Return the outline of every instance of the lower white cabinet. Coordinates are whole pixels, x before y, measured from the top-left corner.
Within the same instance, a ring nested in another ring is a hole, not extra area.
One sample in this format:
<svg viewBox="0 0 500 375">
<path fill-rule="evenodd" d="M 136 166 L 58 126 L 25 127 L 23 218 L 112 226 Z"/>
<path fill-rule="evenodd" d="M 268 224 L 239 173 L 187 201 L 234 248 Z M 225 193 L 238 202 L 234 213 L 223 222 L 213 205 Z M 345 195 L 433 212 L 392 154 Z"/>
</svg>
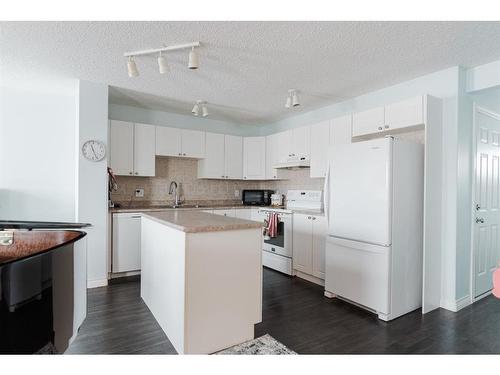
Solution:
<svg viewBox="0 0 500 375">
<path fill-rule="evenodd" d="M 251 220 L 252 220 L 252 214 L 251 209 L 243 208 L 236 208 L 238 209 L 234 209 L 234 217 L 242 219 Z"/>
<path fill-rule="evenodd" d="M 294 214 L 293 219 L 293 268 L 300 272 L 314 276 L 321 279 L 325 279 L 325 258 L 326 236 L 327 229 L 325 216 L 315 215 Z"/>
<path fill-rule="evenodd" d="M 141 216 L 137 213 L 120 213 L 116 214 L 113 214 L 113 225 L 112 229 L 113 233 L 112 240 L 112 266 L 111 271 L 114 273 L 134 271 L 140 270 L 141 266 Z"/>
<path fill-rule="evenodd" d="M 235 209 L 214 209 L 213 212 L 213 214 L 224 216 L 233 217 L 235 217 Z"/>
</svg>

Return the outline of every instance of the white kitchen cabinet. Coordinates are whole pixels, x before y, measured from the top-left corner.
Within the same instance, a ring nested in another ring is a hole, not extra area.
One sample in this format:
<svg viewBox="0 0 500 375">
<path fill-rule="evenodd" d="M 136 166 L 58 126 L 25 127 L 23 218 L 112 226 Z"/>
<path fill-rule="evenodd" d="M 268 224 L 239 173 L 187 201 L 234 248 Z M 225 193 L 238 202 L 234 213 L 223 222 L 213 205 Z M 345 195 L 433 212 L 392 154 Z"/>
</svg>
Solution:
<svg viewBox="0 0 500 375">
<path fill-rule="evenodd" d="M 113 214 L 112 241 L 112 272 L 116 273 L 134 271 L 140 270 L 141 266 L 141 216 L 137 213 L 121 213 L 117 214 Z"/>
<path fill-rule="evenodd" d="M 136 124 L 122 121 L 110 120 L 110 166 L 116 175 L 151 176 L 155 176 L 155 126 L 144 124 Z"/>
<path fill-rule="evenodd" d="M 265 160 L 266 152 L 265 137 L 245 137 L 243 147 L 243 179 L 250 180 L 265 180 L 265 171 L 266 167 Z"/>
<path fill-rule="evenodd" d="M 314 215 L 294 214 L 293 221 L 293 265 L 294 269 L 303 273 L 314 276 L 320 279 L 325 279 L 325 254 L 327 226 L 325 217 L 320 215 Z"/>
<path fill-rule="evenodd" d="M 134 163 L 134 155 L 133 151 L 134 147 L 134 124 L 130 122 L 119 121 L 115 120 L 110 120 L 110 148 L 109 164 L 113 171 L 117 175 L 133 175 Z"/>
<path fill-rule="evenodd" d="M 234 217 L 247 220 L 252 220 L 252 214 L 251 209 L 247 208 L 238 208 L 234 210 Z"/>
<path fill-rule="evenodd" d="M 183 157 L 198 158 L 200 159 L 205 157 L 205 137 L 206 135 L 204 131 L 190 130 L 183 129 L 182 131 L 181 142 L 182 150 L 181 152 Z"/>
<path fill-rule="evenodd" d="M 330 121 L 328 120 L 312 125 L 310 128 L 310 141 L 311 145 L 310 158 L 310 178 L 318 178 L 325 177 L 327 169 L 327 158 L 330 136 Z"/>
<path fill-rule="evenodd" d="M 385 123 L 384 127 L 386 131 L 392 129 L 396 129 L 424 124 L 423 96 L 419 96 L 385 106 Z"/>
<path fill-rule="evenodd" d="M 156 126 L 156 155 L 163 156 L 185 157 L 196 158 L 205 158 L 205 132 L 201 131 L 166 127 L 162 126 Z"/>
<path fill-rule="evenodd" d="M 235 209 L 214 209 L 213 212 L 213 214 L 230 217 L 235 217 Z"/>
<path fill-rule="evenodd" d="M 277 153 L 278 163 L 286 163 L 290 158 L 292 154 L 291 148 L 292 142 L 292 133 L 294 133 L 291 130 L 287 131 L 281 132 L 272 135 L 276 137 L 274 140 L 275 146 L 277 149 Z"/>
<path fill-rule="evenodd" d="M 224 141 L 225 143 L 225 148 L 224 175 L 226 179 L 242 179 L 243 175 L 243 138 L 239 136 L 225 135 Z"/>
<path fill-rule="evenodd" d="M 378 107 L 376 108 L 356 113 L 353 114 L 352 123 L 352 136 L 355 137 L 379 132 L 384 131 L 385 120 L 384 113 L 384 107 Z"/>
<path fill-rule="evenodd" d="M 156 126 L 156 155 L 163 156 L 180 156 L 182 153 L 182 130 L 178 128 L 173 128 L 161 126 Z"/>
<path fill-rule="evenodd" d="M 155 176 L 155 126 L 144 124 L 134 124 L 134 147 L 133 151 L 134 155 L 134 176 Z"/>
<path fill-rule="evenodd" d="M 347 144 L 352 143 L 352 115 L 350 114 L 348 115 L 332 119 L 330 126 L 330 146 L 338 144 Z"/>
<path fill-rule="evenodd" d="M 278 179 L 278 170 L 272 167 L 279 163 L 279 134 L 274 134 L 266 137 L 266 169 L 265 176 L 266 180 L 274 180 Z"/>
<path fill-rule="evenodd" d="M 291 155 L 292 153 L 291 160 L 310 160 L 310 148 L 311 144 L 310 139 L 310 127 L 308 126 L 302 127 L 296 128 L 292 130 L 292 139 L 291 146 L 292 144 Z"/>
<path fill-rule="evenodd" d="M 220 179 L 225 178 L 225 138 L 224 134 L 208 133 L 206 133 L 205 152 L 205 158 L 198 161 L 198 178 L 213 178 Z"/>
</svg>

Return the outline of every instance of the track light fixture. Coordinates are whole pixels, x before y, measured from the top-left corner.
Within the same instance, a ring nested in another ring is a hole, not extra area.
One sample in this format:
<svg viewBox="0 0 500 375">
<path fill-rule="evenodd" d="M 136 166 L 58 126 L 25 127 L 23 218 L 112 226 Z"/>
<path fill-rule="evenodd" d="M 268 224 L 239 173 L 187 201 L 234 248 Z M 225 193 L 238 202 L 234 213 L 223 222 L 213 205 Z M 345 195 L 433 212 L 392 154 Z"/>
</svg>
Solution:
<svg viewBox="0 0 500 375">
<path fill-rule="evenodd" d="M 160 74 L 164 74 L 168 72 L 170 70 L 166 57 L 162 55 L 162 52 L 160 52 L 157 61 L 158 61 L 159 71 Z"/>
<path fill-rule="evenodd" d="M 194 106 L 193 105 L 192 114 L 195 116 L 199 116 L 200 114 L 200 109 L 201 111 L 201 116 L 203 117 L 207 117 L 209 114 L 207 106 L 207 102 L 202 100 L 197 100 Z"/>
<path fill-rule="evenodd" d="M 286 108 L 296 107 L 300 105 L 299 97 L 298 95 L 298 91 L 295 89 L 291 89 L 287 91 L 289 92 L 288 93 L 285 105 Z"/>
<path fill-rule="evenodd" d="M 198 54 L 195 48 L 201 46 L 200 42 L 196 42 L 193 42 L 179 45 L 167 46 L 161 48 L 129 52 L 124 53 L 124 57 L 128 58 L 127 65 L 128 73 L 129 77 L 138 77 L 139 72 L 135 63 L 135 58 L 139 56 L 155 54 L 159 54 L 157 60 L 160 74 L 166 74 L 170 69 L 167 60 L 165 56 L 165 52 L 173 51 L 190 48 L 188 63 L 188 69 L 199 69 L 199 59 Z"/>
<path fill-rule="evenodd" d="M 128 59 L 127 64 L 128 76 L 132 78 L 132 77 L 136 77 L 139 76 L 139 72 L 137 68 L 137 66 L 134 59 L 134 56 L 129 56 Z"/>
</svg>

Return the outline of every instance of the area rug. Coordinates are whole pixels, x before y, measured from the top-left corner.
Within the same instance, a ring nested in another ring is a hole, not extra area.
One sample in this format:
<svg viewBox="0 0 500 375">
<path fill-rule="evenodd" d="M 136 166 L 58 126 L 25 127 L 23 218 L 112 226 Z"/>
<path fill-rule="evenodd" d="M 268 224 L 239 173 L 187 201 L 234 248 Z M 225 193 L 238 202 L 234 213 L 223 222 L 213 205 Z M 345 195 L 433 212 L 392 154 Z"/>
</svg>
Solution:
<svg viewBox="0 0 500 375">
<path fill-rule="evenodd" d="M 221 355 L 293 355 L 298 354 L 291 350 L 268 334 L 265 335 L 260 337 L 234 346 L 213 354 Z"/>
</svg>

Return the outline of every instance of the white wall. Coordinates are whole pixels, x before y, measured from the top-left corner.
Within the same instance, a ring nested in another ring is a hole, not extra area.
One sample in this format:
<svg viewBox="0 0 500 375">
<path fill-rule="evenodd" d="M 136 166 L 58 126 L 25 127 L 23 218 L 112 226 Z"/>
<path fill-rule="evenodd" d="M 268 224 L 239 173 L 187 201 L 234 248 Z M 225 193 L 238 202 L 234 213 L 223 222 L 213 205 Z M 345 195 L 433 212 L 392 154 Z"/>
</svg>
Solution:
<svg viewBox="0 0 500 375">
<path fill-rule="evenodd" d="M 83 143 L 89 140 L 98 140 L 108 146 L 108 85 L 79 80 L 78 117 L 77 149 L 78 155 L 77 161 L 78 179 L 77 187 L 76 216 L 78 221 L 92 223 L 92 228 L 88 230 L 87 246 L 87 285 L 91 287 L 107 285 L 107 216 L 108 212 L 107 201 L 107 158 L 98 162 L 93 162 L 85 159 L 80 151 Z"/>
<path fill-rule="evenodd" d="M 0 86 L 0 219 L 63 221 L 73 221 L 75 217 L 75 193 L 76 189 L 75 162 L 76 155 L 75 144 L 77 116 L 77 80 L 64 80 L 60 85 L 24 82 L 22 86 Z M 58 86 L 61 90 L 54 90 L 54 86 Z"/>
</svg>

